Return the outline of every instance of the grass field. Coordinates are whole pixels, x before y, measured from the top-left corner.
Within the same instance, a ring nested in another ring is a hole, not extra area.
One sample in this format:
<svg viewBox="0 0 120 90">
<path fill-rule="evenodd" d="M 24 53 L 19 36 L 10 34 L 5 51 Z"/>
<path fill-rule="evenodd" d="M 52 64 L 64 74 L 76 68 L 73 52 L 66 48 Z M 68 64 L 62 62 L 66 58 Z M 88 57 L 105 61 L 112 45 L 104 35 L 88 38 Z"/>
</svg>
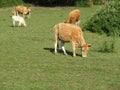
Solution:
<svg viewBox="0 0 120 90">
<path fill-rule="evenodd" d="M 63 55 L 62 51 L 56 55 L 53 54 L 54 48 L 54 34 L 52 29 L 54 25 L 65 20 L 68 14 L 71 10 L 75 9 L 75 7 L 57 7 L 53 8 L 37 7 L 32 7 L 32 15 L 30 19 L 25 19 L 28 27 L 12 27 L 12 21 L 10 15 L 11 15 L 10 10 L 13 8 L 5 8 L 0 9 L 0 90 L 120 90 L 120 37 L 107 37 L 104 35 L 95 34 L 88 31 L 84 31 L 84 36 L 87 43 L 91 43 L 93 45 L 88 52 L 88 58 L 81 58 L 81 53 L 79 49 L 77 51 L 77 56 L 72 58 L 72 50 L 70 42 L 66 44 L 66 49 L 69 54 L 68 56 Z M 81 12 L 81 19 L 80 26 L 82 27 L 87 20 L 100 8 L 98 7 L 93 7 L 91 8 L 79 8 Z M 102 53 L 98 51 L 102 44 L 106 40 L 115 40 L 115 51 L 112 53 Z"/>
</svg>

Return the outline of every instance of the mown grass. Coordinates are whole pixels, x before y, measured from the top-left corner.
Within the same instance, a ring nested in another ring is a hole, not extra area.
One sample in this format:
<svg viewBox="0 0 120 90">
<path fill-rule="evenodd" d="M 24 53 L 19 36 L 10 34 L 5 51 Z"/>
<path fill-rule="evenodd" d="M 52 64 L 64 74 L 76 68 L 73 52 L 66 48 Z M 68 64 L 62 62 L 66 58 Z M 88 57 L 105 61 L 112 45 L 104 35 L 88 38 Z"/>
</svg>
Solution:
<svg viewBox="0 0 120 90">
<path fill-rule="evenodd" d="M 120 45 L 120 39 L 119 37 L 115 37 L 115 52 L 111 53 L 102 53 L 98 51 L 100 47 L 104 41 L 110 39 L 112 41 L 113 37 L 107 37 L 104 35 L 100 35 L 86 31 L 84 31 L 84 36 L 87 42 L 92 44 L 92 46 L 89 51 L 88 53 L 88 57 L 87 58 L 83 58 L 82 59 L 80 50 L 77 50 L 77 57 L 72 57 L 72 51 L 71 44 L 66 44 L 66 49 L 69 54 L 68 56 L 64 56 L 61 52 L 56 55 L 53 54 L 54 48 L 54 36 L 52 28 L 54 25 L 65 20 L 68 14 L 71 10 L 75 9 L 75 7 L 57 7 L 53 8 L 37 7 L 33 7 L 32 10 L 32 15 L 30 19 L 26 19 L 27 27 L 11 27 L 12 25 L 12 21 L 10 15 L 11 15 L 10 10 L 13 8 L 0 9 L 0 65 L 0 90 L 119 90 L 120 88 L 119 80 L 120 76 L 120 48 L 119 43 Z M 89 18 L 100 8 L 98 7 L 93 7 L 91 8 L 79 8 L 81 12 L 81 20 L 80 25 L 82 28 L 82 26 L 87 20 Z"/>
</svg>

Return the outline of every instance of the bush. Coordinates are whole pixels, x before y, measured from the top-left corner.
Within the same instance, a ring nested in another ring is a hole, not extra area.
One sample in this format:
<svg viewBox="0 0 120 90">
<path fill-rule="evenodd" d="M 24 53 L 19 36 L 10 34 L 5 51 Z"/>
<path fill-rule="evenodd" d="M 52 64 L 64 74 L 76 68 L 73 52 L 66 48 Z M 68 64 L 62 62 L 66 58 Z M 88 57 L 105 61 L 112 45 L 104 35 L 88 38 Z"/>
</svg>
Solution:
<svg viewBox="0 0 120 90">
<path fill-rule="evenodd" d="M 120 14 L 119 16 L 120 12 L 120 1 L 118 0 L 114 0 L 116 1 L 111 1 L 106 4 L 94 15 L 93 16 L 84 26 L 84 29 L 88 30 L 92 32 L 96 32 L 101 33 L 99 34 L 105 33 L 109 36 L 110 35 L 120 35 Z"/>
<path fill-rule="evenodd" d="M 0 0 L 0 7 L 6 7 L 13 6 L 21 4 L 23 4 L 23 1 L 21 0 Z"/>
<path fill-rule="evenodd" d="M 93 0 L 93 1 L 95 5 L 99 5 L 102 4 L 102 0 Z"/>
</svg>

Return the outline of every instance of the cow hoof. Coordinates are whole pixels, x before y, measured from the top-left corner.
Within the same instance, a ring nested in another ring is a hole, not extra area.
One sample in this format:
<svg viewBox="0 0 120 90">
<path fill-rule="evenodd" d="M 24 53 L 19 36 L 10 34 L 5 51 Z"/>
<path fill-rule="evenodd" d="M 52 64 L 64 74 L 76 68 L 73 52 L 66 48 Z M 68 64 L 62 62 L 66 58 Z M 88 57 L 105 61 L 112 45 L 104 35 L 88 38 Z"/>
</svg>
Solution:
<svg viewBox="0 0 120 90">
<path fill-rule="evenodd" d="M 54 54 L 57 54 L 57 52 L 54 52 Z"/>
<path fill-rule="evenodd" d="M 83 55 L 82 57 L 87 57 L 87 55 Z"/>
<path fill-rule="evenodd" d="M 73 57 L 76 57 L 76 54 L 73 54 Z"/>
<path fill-rule="evenodd" d="M 69 54 L 65 53 L 63 54 L 67 56 Z"/>
<path fill-rule="evenodd" d="M 67 56 L 69 54 L 63 54 Z"/>
</svg>

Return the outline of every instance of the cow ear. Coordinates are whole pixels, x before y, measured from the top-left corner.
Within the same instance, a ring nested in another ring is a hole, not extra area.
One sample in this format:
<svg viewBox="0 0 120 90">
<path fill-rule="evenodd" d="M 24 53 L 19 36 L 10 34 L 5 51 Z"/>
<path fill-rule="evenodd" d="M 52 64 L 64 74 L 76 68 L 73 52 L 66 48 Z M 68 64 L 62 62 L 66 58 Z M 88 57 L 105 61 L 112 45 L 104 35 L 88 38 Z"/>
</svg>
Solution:
<svg viewBox="0 0 120 90">
<path fill-rule="evenodd" d="M 88 44 L 88 47 L 91 47 L 91 44 Z"/>
</svg>

